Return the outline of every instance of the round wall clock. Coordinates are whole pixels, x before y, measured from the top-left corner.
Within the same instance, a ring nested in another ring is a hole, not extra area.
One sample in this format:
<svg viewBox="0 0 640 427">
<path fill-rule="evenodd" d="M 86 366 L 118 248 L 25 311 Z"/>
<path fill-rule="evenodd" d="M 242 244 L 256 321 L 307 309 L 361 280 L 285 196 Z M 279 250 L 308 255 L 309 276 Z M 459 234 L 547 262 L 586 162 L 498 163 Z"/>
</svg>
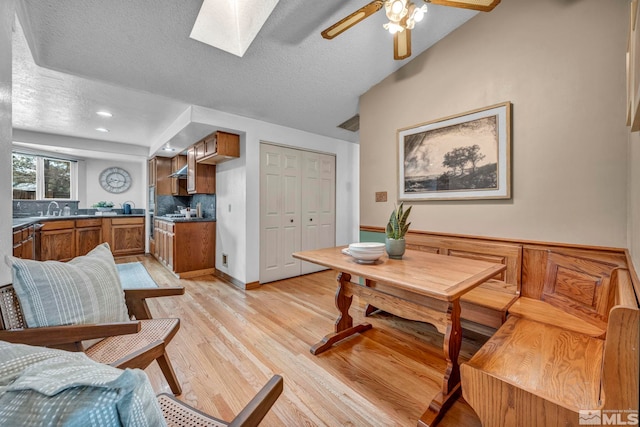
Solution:
<svg viewBox="0 0 640 427">
<path fill-rule="evenodd" d="M 122 193 L 129 189 L 131 185 L 131 176 L 127 171 L 119 167 L 111 167 L 104 170 L 100 175 L 100 183 L 103 189 L 111 193 Z"/>
</svg>

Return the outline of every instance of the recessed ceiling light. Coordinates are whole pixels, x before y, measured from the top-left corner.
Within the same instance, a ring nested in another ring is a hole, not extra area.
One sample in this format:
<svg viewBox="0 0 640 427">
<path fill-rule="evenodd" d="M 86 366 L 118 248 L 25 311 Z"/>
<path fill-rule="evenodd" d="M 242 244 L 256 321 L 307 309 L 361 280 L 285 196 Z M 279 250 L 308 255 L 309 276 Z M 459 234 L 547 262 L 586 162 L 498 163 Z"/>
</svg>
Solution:
<svg viewBox="0 0 640 427">
<path fill-rule="evenodd" d="M 103 128 L 104 127 L 99 127 L 95 129 L 96 131 L 103 132 L 109 132 L 109 129 Z"/>
<path fill-rule="evenodd" d="M 113 114 L 107 111 L 101 110 L 103 111 L 97 111 L 96 114 L 103 117 L 112 117 L 113 115 Z"/>
<path fill-rule="evenodd" d="M 175 148 L 168 147 L 164 147 L 163 149 L 164 151 L 168 151 L 172 152 L 175 151 Z"/>
</svg>

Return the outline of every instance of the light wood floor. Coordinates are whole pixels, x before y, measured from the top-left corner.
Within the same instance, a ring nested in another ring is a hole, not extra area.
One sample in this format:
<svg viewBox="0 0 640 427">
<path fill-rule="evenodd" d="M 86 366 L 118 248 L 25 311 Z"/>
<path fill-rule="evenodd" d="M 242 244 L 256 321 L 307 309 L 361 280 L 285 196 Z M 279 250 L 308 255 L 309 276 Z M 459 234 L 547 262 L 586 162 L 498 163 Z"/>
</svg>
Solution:
<svg viewBox="0 0 640 427">
<path fill-rule="evenodd" d="M 181 285 L 187 289 L 184 296 L 157 299 L 149 302 L 154 317 L 177 317 L 181 319 L 181 329 L 168 347 L 169 354 L 183 389 L 182 400 L 219 418 L 230 420 L 274 373 L 281 374 L 285 382 L 285 390 L 263 422 L 263 426 L 413 426 L 440 388 L 445 365 L 442 354 L 442 337 L 431 325 L 403 320 L 390 315 L 377 314 L 369 318 L 373 329 L 349 338 L 319 356 L 310 355 L 309 348 L 333 329 L 337 311 L 334 305 L 335 273 L 328 271 L 267 284 L 256 290 L 243 291 L 212 276 L 179 281 L 150 256 L 122 257 L 117 262 L 141 261 L 160 286 Z M 460 398 L 441 422 L 441 426 L 480 426 L 480 422 L 470 407 Z M 468 359 L 483 343 L 484 338 L 465 330 L 460 362 Z M 171 392 L 155 362 L 146 371 L 156 392 Z M 355 297 L 351 312 L 355 323 L 362 319 L 362 306 Z"/>
</svg>

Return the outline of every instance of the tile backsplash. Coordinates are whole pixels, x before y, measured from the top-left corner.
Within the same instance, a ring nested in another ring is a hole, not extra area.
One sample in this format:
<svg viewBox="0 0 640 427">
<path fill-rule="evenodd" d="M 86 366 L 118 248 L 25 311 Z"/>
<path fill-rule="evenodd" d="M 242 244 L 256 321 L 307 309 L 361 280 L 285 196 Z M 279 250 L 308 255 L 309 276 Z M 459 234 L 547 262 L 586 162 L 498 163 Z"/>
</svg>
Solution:
<svg viewBox="0 0 640 427">
<path fill-rule="evenodd" d="M 65 206 L 69 206 L 71 215 L 94 215 L 98 211 L 94 208 L 78 208 L 79 204 L 79 201 L 62 200 L 53 200 L 58 204 L 58 208 L 52 203 L 52 200 L 13 200 L 13 218 L 25 217 L 42 216 L 47 215 L 47 211 L 51 203 L 51 205 L 51 212 L 58 216 L 60 215 Z M 145 209 L 138 209 L 134 208 L 130 211 L 134 214 L 145 214 Z M 124 213 L 122 208 L 114 207 L 112 211 L 120 214 Z"/>
<path fill-rule="evenodd" d="M 160 216 L 178 212 L 180 208 L 190 207 L 195 211 L 197 203 L 201 203 L 203 216 L 205 218 L 216 218 L 216 196 L 207 194 L 197 194 L 192 196 L 165 196 L 161 195 L 157 196 L 155 215 Z"/>
</svg>

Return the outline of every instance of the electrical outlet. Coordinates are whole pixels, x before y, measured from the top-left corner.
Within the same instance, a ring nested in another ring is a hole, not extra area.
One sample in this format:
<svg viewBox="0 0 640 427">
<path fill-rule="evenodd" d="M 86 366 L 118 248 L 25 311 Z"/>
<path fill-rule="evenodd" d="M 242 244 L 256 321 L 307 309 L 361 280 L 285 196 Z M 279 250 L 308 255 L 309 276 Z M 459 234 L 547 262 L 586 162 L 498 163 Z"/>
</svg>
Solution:
<svg viewBox="0 0 640 427">
<path fill-rule="evenodd" d="M 387 202 L 387 192 L 385 191 L 383 192 L 376 192 L 375 195 L 375 201 L 378 202 Z"/>
<path fill-rule="evenodd" d="M 228 255 L 223 253 L 222 256 L 222 265 L 226 267 L 228 266 Z"/>
</svg>

